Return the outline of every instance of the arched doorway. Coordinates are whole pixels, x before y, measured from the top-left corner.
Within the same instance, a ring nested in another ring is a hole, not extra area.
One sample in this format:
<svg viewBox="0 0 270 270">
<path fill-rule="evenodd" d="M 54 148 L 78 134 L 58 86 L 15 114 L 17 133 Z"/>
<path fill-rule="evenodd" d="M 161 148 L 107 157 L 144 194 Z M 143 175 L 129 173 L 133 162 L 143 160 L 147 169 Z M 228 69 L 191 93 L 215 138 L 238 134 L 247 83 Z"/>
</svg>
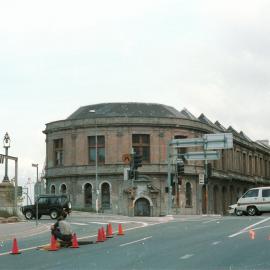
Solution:
<svg viewBox="0 0 270 270">
<path fill-rule="evenodd" d="M 136 200 L 134 210 L 134 215 L 137 216 L 150 216 L 150 202 L 145 198 L 140 198 Z"/>
<path fill-rule="evenodd" d="M 233 186 L 230 186 L 230 192 L 229 195 L 230 193 L 229 201 L 230 206 L 231 205 L 235 203 L 234 188 Z"/>
<path fill-rule="evenodd" d="M 186 207 L 192 207 L 192 190 L 191 185 L 188 181 L 186 184 Z"/>
<path fill-rule="evenodd" d="M 53 194 L 55 194 L 55 189 L 56 191 L 55 186 L 56 185 L 52 185 L 50 189 L 50 193 Z"/>
<path fill-rule="evenodd" d="M 101 199 L 102 209 L 110 209 L 110 185 L 107 183 L 103 183 L 101 187 Z"/>
<path fill-rule="evenodd" d="M 223 187 L 222 190 L 222 214 L 226 214 L 227 206 L 227 191 L 226 187 Z"/>
<path fill-rule="evenodd" d="M 213 208 L 214 214 L 219 214 L 218 199 L 219 196 L 218 195 L 219 191 L 218 186 L 215 185 L 213 189 Z"/>
<path fill-rule="evenodd" d="M 84 185 L 84 203 L 85 207 L 88 207 L 92 208 L 92 185 L 89 183 L 88 183 Z"/>
<path fill-rule="evenodd" d="M 203 185 L 202 188 L 202 212 L 203 214 L 207 214 L 207 198 L 206 185 Z"/>
<path fill-rule="evenodd" d="M 60 188 L 60 194 L 66 194 L 67 192 L 67 188 L 65 184 L 62 184 Z"/>
</svg>

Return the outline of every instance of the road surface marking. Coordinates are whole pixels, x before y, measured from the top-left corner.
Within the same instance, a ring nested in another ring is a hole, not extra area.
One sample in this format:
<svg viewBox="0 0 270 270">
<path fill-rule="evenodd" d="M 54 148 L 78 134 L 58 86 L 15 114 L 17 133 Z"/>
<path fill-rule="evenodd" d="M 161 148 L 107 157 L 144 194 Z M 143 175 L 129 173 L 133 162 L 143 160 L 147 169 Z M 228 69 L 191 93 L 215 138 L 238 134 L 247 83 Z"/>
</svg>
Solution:
<svg viewBox="0 0 270 270">
<path fill-rule="evenodd" d="M 143 241 L 149 239 L 153 237 L 151 236 L 148 237 L 134 241 L 128 243 L 122 244 L 121 243 L 120 247 L 129 245 Z"/>
<path fill-rule="evenodd" d="M 208 221 L 201 222 L 204 224 L 210 223 L 211 222 L 220 221 L 220 217 L 219 219 L 215 219 Z"/>
<path fill-rule="evenodd" d="M 106 225 L 109 223 L 107 222 L 108 223 L 102 222 L 88 222 L 89 224 L 93 224 Z"/>
<path fill-rule="evenodd" d="M 82 226 L 89 225 L 85 223 L 80 223 L 72 222 L 69 224 Z"/>
<path fill-rule="evenodd" d="M 194 254 L 187 254 L 181 257 L 179 258 L 182 259 L 188 259 L 194 256 Z"/>
<path fill-rule="evenodd" d="M 230 238 L 232 238 L 239 235 L 247 232 L 249 230 L 247 229 L 253 228 L 253 227 L 265 222 L 270 220 L 270 217 L 267 218 L 262 220 L 256 223 L 250 225 L 244 228 L 238 232 L 234 234 L 227 236 Z"/>
<path fill-rule="evenodd" d="M 217 242 L 213 242 L 212 245 L 217 245 L 221 243 L 221 241 L 215 241 Z"/>
</svg>

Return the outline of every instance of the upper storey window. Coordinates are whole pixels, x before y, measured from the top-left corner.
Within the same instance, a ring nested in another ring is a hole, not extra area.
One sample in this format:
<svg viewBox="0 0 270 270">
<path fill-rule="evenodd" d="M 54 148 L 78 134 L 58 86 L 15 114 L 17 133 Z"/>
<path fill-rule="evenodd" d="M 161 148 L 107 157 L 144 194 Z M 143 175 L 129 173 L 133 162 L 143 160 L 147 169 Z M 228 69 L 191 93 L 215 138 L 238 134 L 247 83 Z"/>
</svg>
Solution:
<svg viewBox="0 0 270 270">
<path fill-rule="evenodd" d="M 53 141 L 54 157 L 54 165 L 57 166 L 62 166 L 63 164 L 64 153 L 63 148 L 63 139 L 57 139 Z"/>
<path fill-rule="evenodd" d="M 105 162 L 105 137 L 103 136 L 89 136 L 88 139 L 88 148 L 89 164 L 93 164 L 92 165 L 96 163 L 96 157 L 97 155 L 98 164 L 104 164 Z M 97 145 L 96 142 L 96 137 L 97 139 Z"/>
<path fill-rule="evenodd" d="M 150 135 L 144 134 L 133 134 L 132 137 L 132 146 L 136 154 L 142 155 L 142 161 L 147 163 L 150 162 Z"/>
</svg>

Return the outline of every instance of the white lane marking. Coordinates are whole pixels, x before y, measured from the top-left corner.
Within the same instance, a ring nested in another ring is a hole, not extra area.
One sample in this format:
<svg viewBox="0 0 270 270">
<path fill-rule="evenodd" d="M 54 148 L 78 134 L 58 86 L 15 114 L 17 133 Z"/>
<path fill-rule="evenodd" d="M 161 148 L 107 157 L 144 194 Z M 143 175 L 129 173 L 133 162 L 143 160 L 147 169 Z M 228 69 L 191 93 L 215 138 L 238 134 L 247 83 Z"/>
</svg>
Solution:
<svg viewBox="0 0 270 270">
<path fill-rule="evenodd" d="M 230 238 L 232 238 L 239 235 L 244 233 L 247 232 L 248 229 L 253 228 L 255 227 L 253 226 L 256 226 L 262 223 L 266 222 L 270 220 L 270 217 L 267 218 L 262 220 L 256 223 L 250 225 L 244 228 L 238 232 L 234 234 L 227 236 Z"/>
<path fill-rule="evenodd" d="M 215 241 L 217 242 L 213 242 L 212 245 L 217 245 L 221 243 L 221 241 Z"/>
<path fill-rule="evenodd" d="M 188 259 L 194 256 L 194 254 L 187 254 L 181 257 L 179 258 L 182 259 Z"/>
<path fill-rule="evenodd" d="M 89 225 L 85 223 L 80 223 L 72 222 L 69 224 L 82 226 Z"/>
<path fill-rule="evenodd" d="M 124 224 L 133 223 L 142 224 L 144 227 L 149 225 L 150 224 L 146 222 L 134 221 L 126 221 L 114 220 L 110 220 L 107 222 L 112 223 L 119 223 Z M 158 224 L 160 223 L 155 223 Z"/>
<path fill-rule="evenodd" d="M 209 221 L 201 222 L 204 224 L 210 223 L 211 222 L 220 221 L 220 217 L 219 219 L 214 219 Z"/>
<path fill-rule="evenodd" d="M 107 225 L 109 223 L 101 222 L 87 222 L 90 224 L 96 224 L 103 225 Z"/>
<path fill-rule="evenodd" d="M 134 241 L 128 243 L 122 244 L 119 246 L 121 247 L 129 245 L 143 241 L 149 239 L 153 237 L 151 236 L 147 237 L 145 237 L 145 238 Z"/>
</svg>

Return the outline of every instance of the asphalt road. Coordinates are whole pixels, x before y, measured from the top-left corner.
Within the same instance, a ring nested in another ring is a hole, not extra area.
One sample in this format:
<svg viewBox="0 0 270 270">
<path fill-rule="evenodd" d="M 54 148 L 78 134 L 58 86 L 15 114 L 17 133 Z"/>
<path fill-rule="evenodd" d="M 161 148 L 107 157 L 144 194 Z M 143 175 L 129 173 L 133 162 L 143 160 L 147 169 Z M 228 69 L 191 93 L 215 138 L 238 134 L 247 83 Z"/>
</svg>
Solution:
<svg viewBox="0 0 270 270">
<path fill-rule="evenodd" d="M 79 239 L 91 240 L 95 241 L 98 228 L 106 226 L 107 222 L 112 224 L 114 232 L 117 232 L 118 224 L 122 224 L 125 234 L 124 236 L 117 236 L 102 243 L 80 246 L 80 249 L 63 248 L 54 252 L 36 250 L 36 246 L 49 243 L 50 237 L 48 230 L 42 231 L 44 228 L 48 228 L 53 221 L 42 219 L 39 225 L 42 229 L 33 234 L 33 229 L 29 235 L 17 238 L 21 255 L 9 255 L 12 245 L 12 239 L 3 241 L 0 251 L 0 269 L 118 269 L 184 269 L 217 270 L 229 269 L 233 270 L 270 269 L 269 253 L 270 221 L 270 216 L 250 217 L 216 217 L 202 216 L 151 218 L 134 218 L 113 216 L 99 217 L 86 214 L 76 214 L 68 218 Z M 19 227 L 34 226 L 34 222 L 11 225 Z M 4 232 L 1 227 L 0 240 Z"/>
</svg>

